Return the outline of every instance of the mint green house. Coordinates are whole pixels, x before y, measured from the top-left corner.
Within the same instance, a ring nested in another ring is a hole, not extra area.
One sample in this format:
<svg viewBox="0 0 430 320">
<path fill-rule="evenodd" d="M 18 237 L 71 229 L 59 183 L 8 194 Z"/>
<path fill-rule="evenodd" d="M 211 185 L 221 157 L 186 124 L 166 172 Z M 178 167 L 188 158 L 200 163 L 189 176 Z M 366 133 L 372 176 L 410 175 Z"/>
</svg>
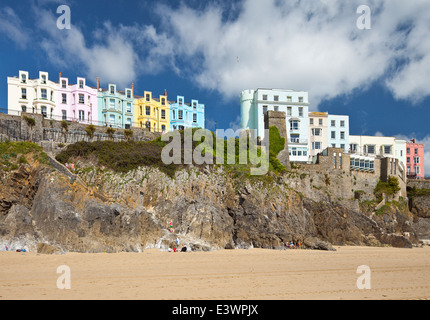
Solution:
<svg viewBox="0 0 430 320">
<path fill-rule="evenodd" d="M 99 125 L 115 128 L 128 129 L 134 126 L 134 102 L 133 89 L 127 88 L 123 91 L 117 90 L 116 84 L 109 84 L 107 89 L 98 88 L 98 113 Z"/>
</svg>

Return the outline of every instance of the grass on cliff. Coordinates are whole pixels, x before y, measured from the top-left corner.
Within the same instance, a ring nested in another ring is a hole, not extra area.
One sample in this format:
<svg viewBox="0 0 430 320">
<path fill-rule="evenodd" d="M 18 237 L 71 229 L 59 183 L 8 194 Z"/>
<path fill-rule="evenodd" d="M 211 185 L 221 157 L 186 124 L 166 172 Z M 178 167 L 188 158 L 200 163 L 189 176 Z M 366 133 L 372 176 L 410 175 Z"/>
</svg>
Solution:
<svg viewBox="0 0 430 320">
<path fill-rule="evenodd" d="M 28 163 L 27 156 L 32 153 L 32 159 L 48 166 L 49 162 L 48 156 L 43 151 L 42 147 L 36 144 L 28 142 L 13 142 L 7 141 L 0 144 L 0 169 L 4 171 L 14 170 L 18 169 L 20 165 Z"/>
<path fill-rule="evenodd" d="M 165 164 L 161 157 L 163 149 L 170 144 L 173 140 L 165 141 L 160 137 L 152 141 L 142 142 L 129 141 L 125 142 L 114 142 L 110 141 L 96 142 L 80 142 L 70 145 L 57 155 L 56 159 L 63 164 L 80 158 L 90 160 L 95 160 L 100 165 L 117 172 L 127 172 L 138 168 L 142 166 L 151 166 L 156 167 L 169 176 L 173 177 L 176 171 L 188 167 L 184 164 L 185 154 L 193 153 L 197 152 L 203 156 L 212 159 L 213 165 L 216 165 L 217 148 L 217 144 L 223 143 L 224 162 L 226 170 L 232 173 L 236 177 L 250 177 L 250 168 L 258 166 L 251 163 L 258 163 L 257 158 L 261 157 L 263 151 L 248 142 L 246 146 L 246 151 L 247 164 L 240 164 L 240 142 L 239 138 L 231 138 L 227 140 L 216 137 L 213 132 L 207 131 L 209 135 L 199 141 L 192 141 L 191 150 L 185 150 L 185 131 L 179 131 L 180 137 L 180 164 Z M 283 170 L 283 166 L 277 161 L 276 156 L 279 151 L 279 146 L 275 146 L 271 153 L 270 162 L 269 166 L 270 170 Z M 234 160 L 231 153 L 228 157 L 228 145 L 227 141 L 234 143 Z M 195 162 L 193 157 L 193 165 L 201 169 L 207 166 L 205 164 L 199 164 Z M 197 129 L 192 129 L 193 138 Z M 173 150 L 168 154 L 173 157 Z M 275 137 L 273 140 L 279 142 Z"/>
</svg>

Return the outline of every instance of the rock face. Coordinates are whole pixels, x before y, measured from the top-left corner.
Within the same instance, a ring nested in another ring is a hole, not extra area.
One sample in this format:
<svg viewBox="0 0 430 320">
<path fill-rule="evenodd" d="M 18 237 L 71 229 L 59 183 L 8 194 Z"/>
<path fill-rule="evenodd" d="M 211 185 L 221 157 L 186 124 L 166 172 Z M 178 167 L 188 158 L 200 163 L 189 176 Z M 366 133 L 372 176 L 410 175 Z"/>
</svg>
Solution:
<svg viewBox="0 0 430 320">
<path fill-rule="evenodd" d="M 88 167 L 79 174 L 86 184 L 78 182 L 71 184 L 68 178 L 49 167 L 43 167 L 37 164 L 27 164 L 14 171 L 3 174 L 0 189 L 0 251 L 5 244 L 12 249 L 18 248 L 49 253 L 65 251 L 88 252 L 108 252 L 131 251 L 136 252 L 153 247 L 168 249 L 177 238 L 191 250 L 207 250 L 229 248 L 284 248 L 287 242 L 300 242 L 305 248 L 328 250 L 334 250 L 332 245 L 390 245 L 410 248 L 416 241 L 413 225 L 413 216 L 395 211 L 382 217 L 360 213 L 354 206 L 328 201 L 326 193 L 313 190 L 309 197 L 291 188 L 297 178 L 291 177 L 263 180 L 234 178 L 221 168 L 207 170 L 203 173 L 193 168 L 178 172 L 173 180 L 152 167 L 146 167 L 123 175 Z M 404 237 L 406 231 L 410 236 Z"/>
</svg>

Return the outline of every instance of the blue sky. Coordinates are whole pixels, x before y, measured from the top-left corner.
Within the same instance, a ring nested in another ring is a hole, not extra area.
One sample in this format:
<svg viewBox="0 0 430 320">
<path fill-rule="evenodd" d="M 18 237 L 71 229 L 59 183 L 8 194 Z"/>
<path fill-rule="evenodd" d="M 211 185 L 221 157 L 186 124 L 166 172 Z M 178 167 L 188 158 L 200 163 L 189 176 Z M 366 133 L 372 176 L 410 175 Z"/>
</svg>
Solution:
<svg viewBox="0 0 430 320">
<path fill-rule="evenodd" d="M 430 0 L 415 0 L 411 2 L 396 0 L 322 1 L 316 0 L 246 0 L 236 1 L 214 0 L 210 1 L 190 0 L 186 1 L 88 0 L 3 0 L 0 6 L 0 108 L 5 108 L 7 103 L 7 76 L 17 76 L 19 70 L 30 71 L 30 78 L 37 78 L 39 71 L 49 71 L 51 79 L 57 80 L 59 72 L 73 81 L 78 76 L 86 77 L 89 84 L 95 86 L 96 77 L 100 75 L 102 87 L 111 82 L 125 88 L 134 83 L 137 95 L 148 89 L 156 95 L 164 93 L 165 88 L 171 100 L 182 94 L 186 100 L 197 99 L 206 105 L 206 127 L 213 130 L 217 121 L 217 128 L 237 128 L 239 124 L 239 93 L 245 89 L 270 88 L 283 88 L 309 91 L 311 110 L 327 111 L 333 114 L 346 114 L 350 116 L 350 134 L 397 136 L 405 139 L 416 138 L 427 146 L 428 161 L 430 157 L 430 134 L 429 129 L 430 107 Z M 71 10 L 71 30 L 59 30 L 56 26 L 58 5 L 67 4 Z M 361 14 L 356 9 L 363 4 L 371 9 L 371 30 L 359 30 L 356 23 Z M 426 173 L 430 174 L 430 163 L 426 160 Z"/>
</svg>

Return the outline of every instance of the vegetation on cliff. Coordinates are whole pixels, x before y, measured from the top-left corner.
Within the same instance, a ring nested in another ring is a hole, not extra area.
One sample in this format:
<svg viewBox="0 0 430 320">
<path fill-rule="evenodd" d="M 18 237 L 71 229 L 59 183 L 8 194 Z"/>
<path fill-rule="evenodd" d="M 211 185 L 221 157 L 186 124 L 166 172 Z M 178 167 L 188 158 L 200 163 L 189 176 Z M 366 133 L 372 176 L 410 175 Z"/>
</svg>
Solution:
<svg viewBox="0 0 430 320">
<path fill-rule="evenodd" d="M 18 169 L 19 165 L 24 164 L 28 162 L 28 155 L 32 154 L 32 159 L 39 162 L 43 164 L 49 164 L 48 158 L 46 154 L 40 146 L 36 144 L 28 142 L 8 142 L 0 143 L 0 170 L 6 171 Z"/>
</svg>

